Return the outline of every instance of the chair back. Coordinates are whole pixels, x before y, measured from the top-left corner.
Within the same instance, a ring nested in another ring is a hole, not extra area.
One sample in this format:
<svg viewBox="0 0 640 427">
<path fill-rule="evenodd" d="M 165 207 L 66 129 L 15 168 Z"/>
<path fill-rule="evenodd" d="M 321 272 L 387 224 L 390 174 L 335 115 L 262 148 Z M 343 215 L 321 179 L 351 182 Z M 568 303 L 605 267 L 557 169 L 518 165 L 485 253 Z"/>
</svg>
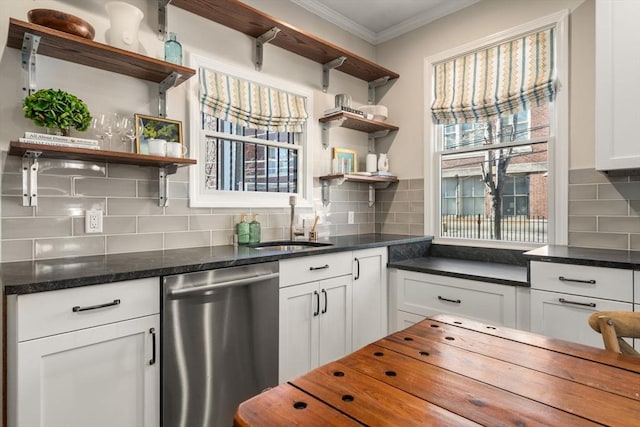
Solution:
<svg viewBox="0 0 640 427">
<path fill-rule="evenodd" d="M 607 350 L 618 353 L 636 356 L 640 356 L 640 353 L 633 348 L 624 338 L 640 338 L 640 312 L 606 311 L 601 311 L 592 314 L 589 318 L 589 325 L 597 332 L 601 333 L 606 351 Z"/>
</svg>

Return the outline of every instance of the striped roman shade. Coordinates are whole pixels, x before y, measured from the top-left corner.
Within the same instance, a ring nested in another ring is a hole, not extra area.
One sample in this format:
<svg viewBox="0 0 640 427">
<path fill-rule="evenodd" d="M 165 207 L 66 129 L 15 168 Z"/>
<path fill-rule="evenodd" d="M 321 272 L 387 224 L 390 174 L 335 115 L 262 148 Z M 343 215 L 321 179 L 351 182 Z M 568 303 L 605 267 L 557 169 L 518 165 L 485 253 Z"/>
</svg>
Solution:
<svg viewBox="0 0 640 427">
<path fill-rule="evenodd" d="M 504 114 L 512 114 L 553 100 L 557 89 L 555 63 L 555 51 L 554 28 L 548 28 L 492 47 L 467 54 L 434 65 L 434 101 L 432 105 L 432 114 L 435 124 L 445 124 L 479 122 Z"/>
<path fill-rule="evenodd" d="M 302 132 L 307 118 L 305 104 L 306 98 L 296 95 L 201 67 L 199 70 L 201 111 L 214 117 L 240 125 L 262 130 L 278 132 Z"/>
</svg>

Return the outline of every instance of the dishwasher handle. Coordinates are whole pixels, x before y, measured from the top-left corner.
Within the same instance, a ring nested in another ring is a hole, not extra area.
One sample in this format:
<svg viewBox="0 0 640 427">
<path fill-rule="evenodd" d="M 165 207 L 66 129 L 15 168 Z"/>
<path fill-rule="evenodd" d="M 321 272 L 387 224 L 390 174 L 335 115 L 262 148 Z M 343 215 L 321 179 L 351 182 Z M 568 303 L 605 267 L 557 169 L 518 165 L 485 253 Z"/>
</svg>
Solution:
<svg viewBox="0 0 640 427">
<path fill-rule="evenodd" d="M 180 296 L 197 294 L 213 290 L 218 288 L 227 287 L 242 286 L 254 283 L 272 279 L 279 277 L 279 272 L 264 274 L 225 282 L 215 283 L 199 286 L 180 289 L 173 289 L 168 291 L 168 296 Z"/>
</svg>

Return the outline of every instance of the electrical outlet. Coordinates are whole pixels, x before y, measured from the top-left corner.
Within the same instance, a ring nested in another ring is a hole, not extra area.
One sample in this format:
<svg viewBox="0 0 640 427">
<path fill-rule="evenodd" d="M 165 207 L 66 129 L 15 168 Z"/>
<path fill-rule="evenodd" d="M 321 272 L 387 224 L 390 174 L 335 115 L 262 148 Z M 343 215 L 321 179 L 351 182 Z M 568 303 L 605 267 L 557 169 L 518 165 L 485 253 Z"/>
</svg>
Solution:
<svg viewBox="0 0 640 427">
<path fill-rule="evenodd" d="M 103 233 L 103 211 L 99 210 L 87 210 L 85 217 L 85 233 Z"/>
<path fill-rule="evenodd" d="M 348 211 L 348 224 L 354 224 L 355 220 L 355 218 L 354 211 Z"/>
</svg>

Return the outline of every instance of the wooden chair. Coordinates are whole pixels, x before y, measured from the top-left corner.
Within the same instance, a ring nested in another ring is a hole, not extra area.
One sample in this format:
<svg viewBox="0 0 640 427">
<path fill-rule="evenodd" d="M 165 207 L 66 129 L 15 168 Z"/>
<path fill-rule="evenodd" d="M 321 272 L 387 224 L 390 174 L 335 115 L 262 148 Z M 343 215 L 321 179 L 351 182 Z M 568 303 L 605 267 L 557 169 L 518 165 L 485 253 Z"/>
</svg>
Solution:
<svg viewBox="0 0 640 427">
<path fill-rule="evenodd" d="M 640 353 L 637 351 L 627 342 L 622 337 L 640 339 L 640 312 L 606 311 L 601 311 L 592 314 L 589 318 L 589 325 L 597 332 L 601 333 L 606 350 L 628 355 L 639 356 L 640 358 Z"/>
</svg>

